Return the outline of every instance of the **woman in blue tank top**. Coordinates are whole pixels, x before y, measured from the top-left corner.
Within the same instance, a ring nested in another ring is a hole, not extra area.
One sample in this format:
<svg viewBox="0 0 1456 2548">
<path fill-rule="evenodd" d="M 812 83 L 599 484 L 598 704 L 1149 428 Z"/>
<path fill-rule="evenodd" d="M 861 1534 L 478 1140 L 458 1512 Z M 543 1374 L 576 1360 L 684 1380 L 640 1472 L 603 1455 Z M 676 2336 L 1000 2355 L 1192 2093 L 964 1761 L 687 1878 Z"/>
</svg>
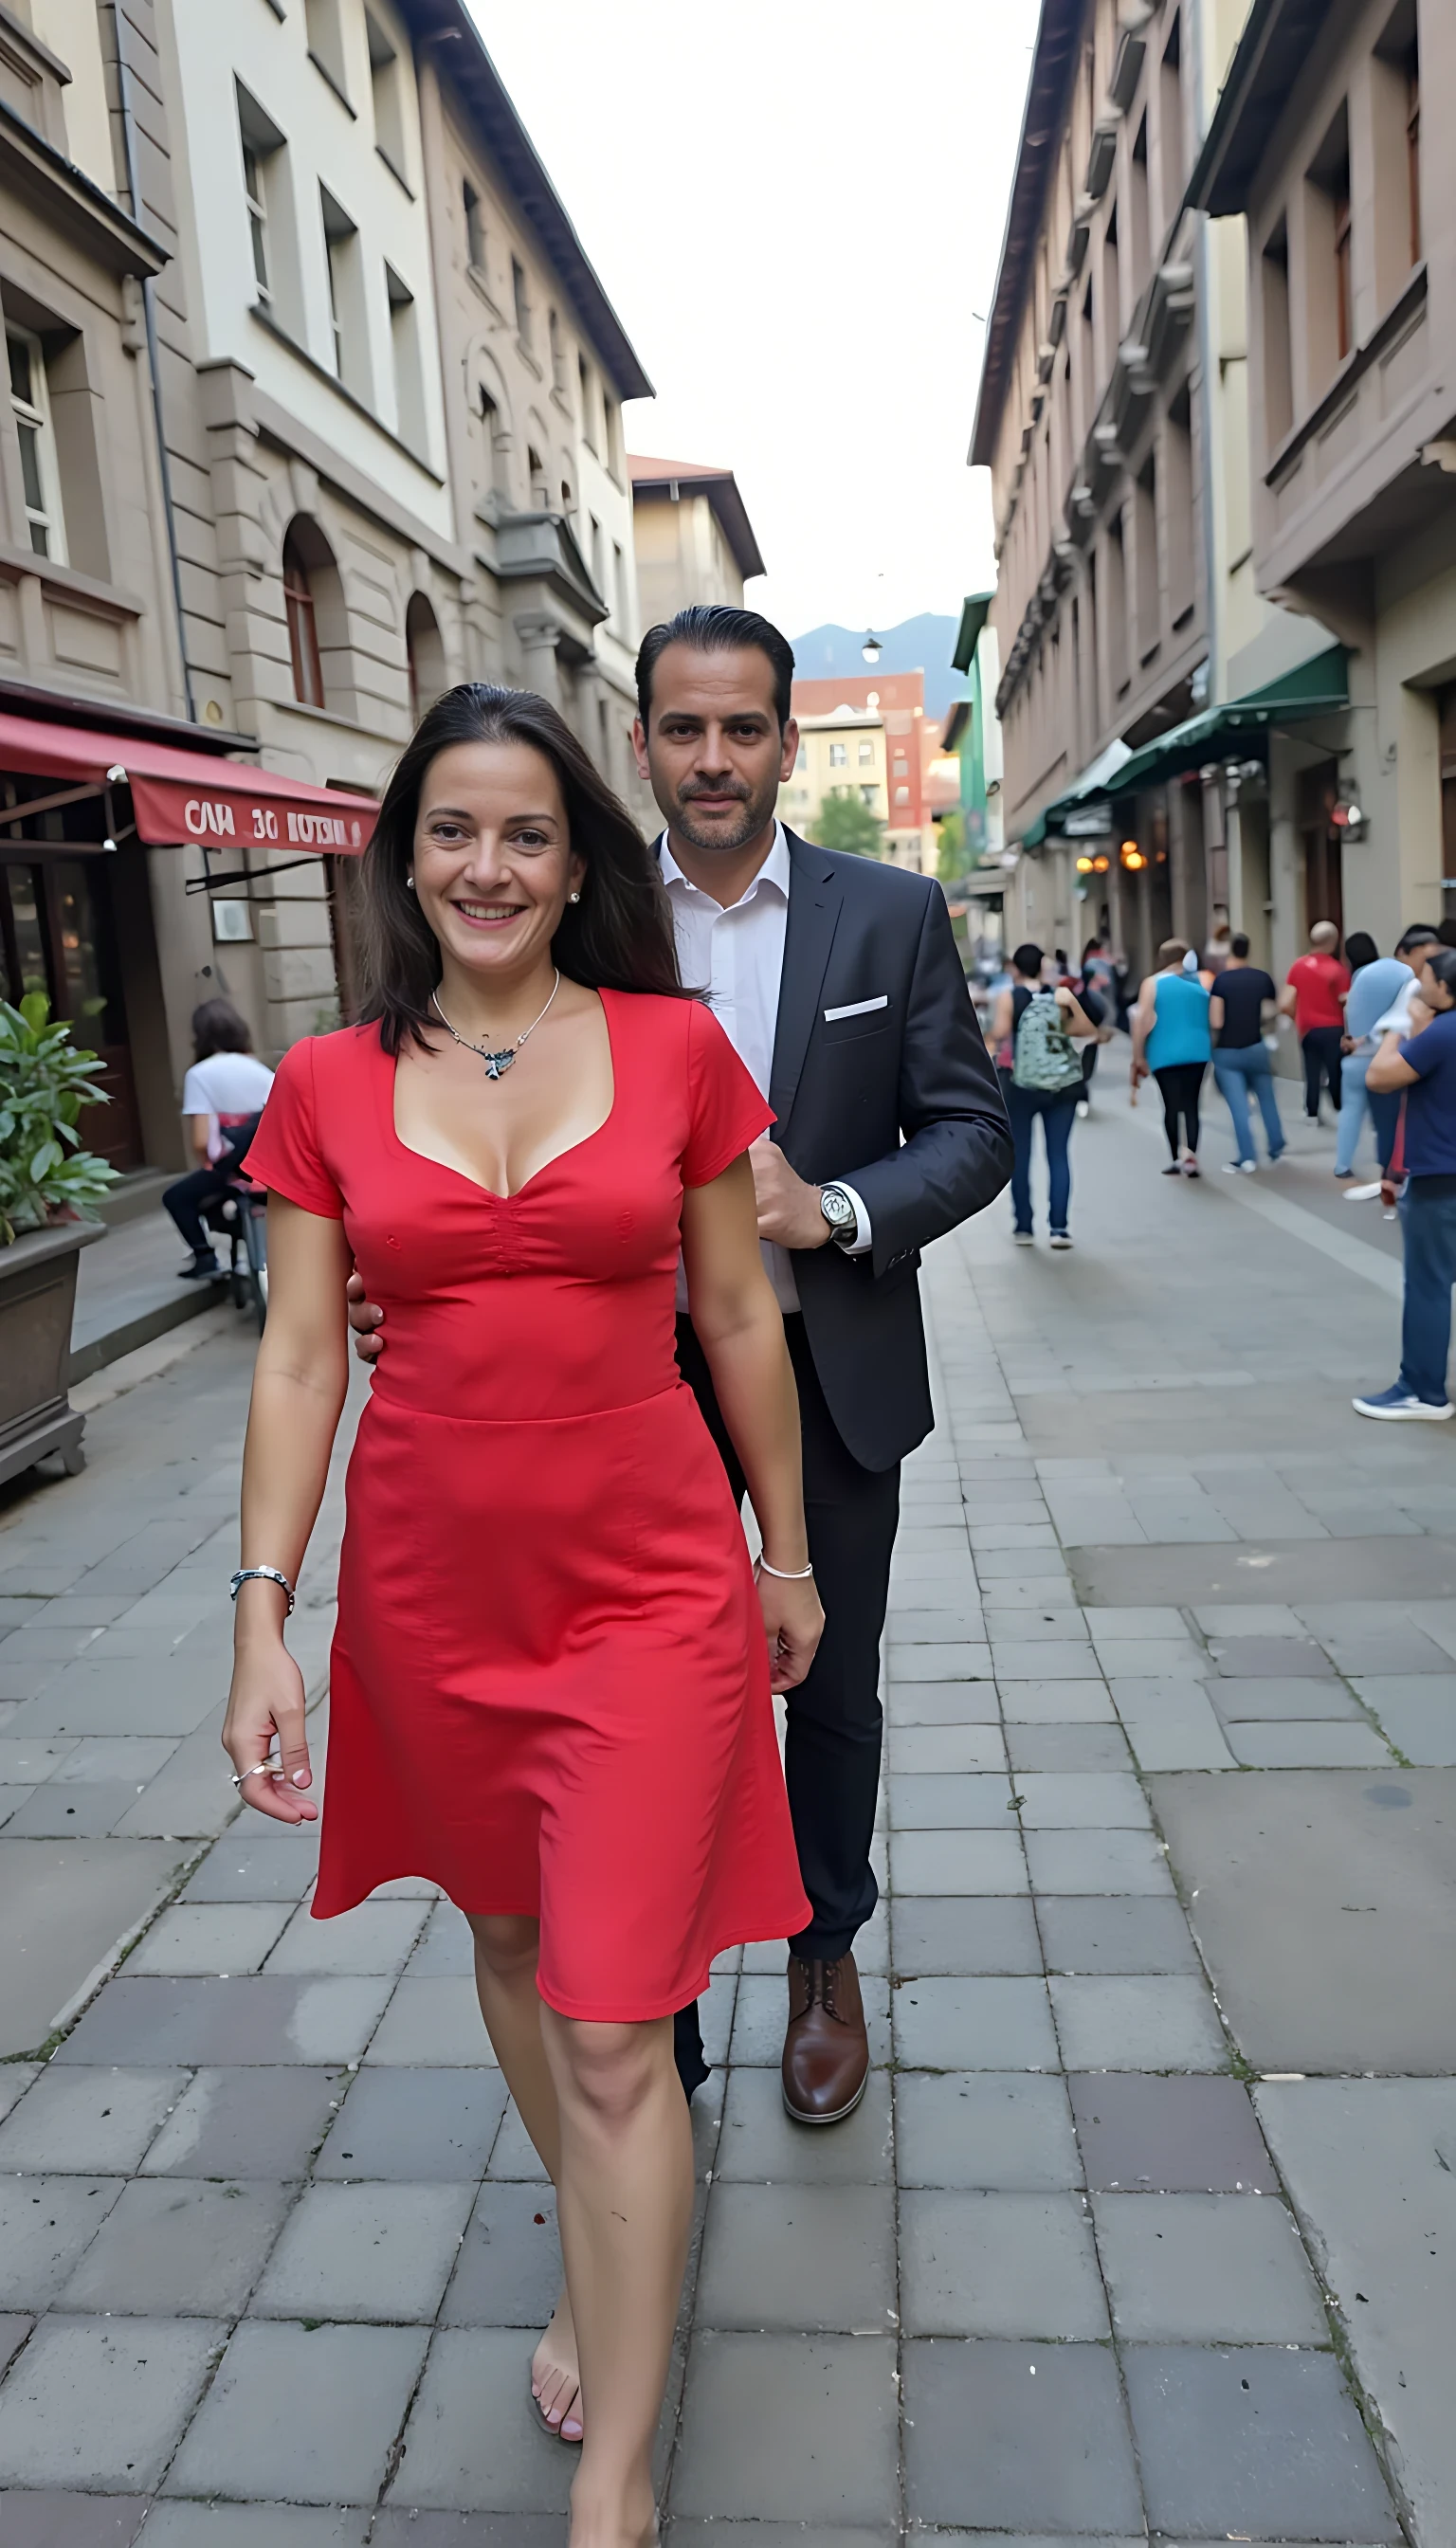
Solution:
<svg viewBox="0 0 1456 2548">
<path fill-rule="evenodd" d="M 1198 1178 L 1199 1101 L 1204 1074 L 1212 1055 L 1208 992 L 1199 980 L 1194 957 L 1183 940 L 1169 939 L 1159 949 L 1159 970 L 1143 979 L 1133 1023 L 1133 1089 L 1150 1072 L 1160 1089 L 1171 1161 L 1162 1173 Z"/>
</svg>

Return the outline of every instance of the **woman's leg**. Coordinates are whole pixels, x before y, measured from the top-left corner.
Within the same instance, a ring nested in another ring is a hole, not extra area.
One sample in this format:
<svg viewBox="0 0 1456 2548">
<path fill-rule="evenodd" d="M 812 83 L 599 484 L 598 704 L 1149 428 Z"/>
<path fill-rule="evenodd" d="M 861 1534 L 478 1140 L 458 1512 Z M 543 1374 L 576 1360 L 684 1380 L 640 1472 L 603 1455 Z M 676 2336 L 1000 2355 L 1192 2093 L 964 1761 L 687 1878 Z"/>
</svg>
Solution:
<svg viewBox="0 0 1456 2548">
<path fill-rule="evenodd" d="M 1177 1165 L 1180 1155 L 1179 1129 L 1179 1110 L 1177 1090 L 1178 1075 L 1176 1066 L 1164 1066 L 1153 1073 L 1162 1098 L 1164 1130 L 1173 1163 Z"/>
<path fill-rule="evenodd" d="M 1182 1105 L 1188 1151 L 1196 1160 L 1200 1137 L 1200 1102 L 1206 1064 L 1199 1062 L 1184 1064 L 1184 1081 Z"/>
<path fill-rule="evenodd" d="M 487 2031 L 524 2127 L 553 2183 L 560 2185 L 560 2123 L 555 2086 L 542 2036 L 542 2007 L 536 1981 L 540 1925 L 535 1919 L 466 1915 L 474 1937 L 477 1990 Z M 532 2388 L 547 2422 L 573 2440 L 581 2438 L 580 2376 L 576 2336 L 569 2298 L 563 2293 L 532 2362 Z"/>
<path fill-rule="evenodd" d="M 541 2029 L 559 2105 L 561 2153 L 558 2210 L 581 2362 L 589 2428 L 572 2494 L 571 2548 L 643 2548 L 654 2536 L 652 2454 L 662 2410 L 685 2264 L 694 2195 L 690 2117 L 674 2064 L 672 2021 L 610 2025 L 566 2019 L 542 2004 Z"/>
<path fill-rule="evenodd" d="M 1059 1095 L 1045 1107 L 1042 1117 L 1047 1159 L 1049 1194 L 1049 1228 L 1052 1235 L 1067 1231 L 1070 1190 L 1069 1142 L 1075 1118 L 1076 1094 L 1074 1090 L 1065 1096 Z"/>
<path fill-rule="evenodd" d="M 1242 1064 L 1242 1052 L 1237 1048 L 1218 1048 L 1213 1056 L 1216 1080 L 1228 1108 L 1235 1144 L 1236 1158 L 1241 1163 L 1254 1160 L 1255 1154 L 1250 1125 L 1247 1081 Z"/>
<path fill-rule="evenodd" d="M 1359 1137 L 1367 1107 L 1366 1073 L 1369 1056 L 1362 1053 L 1349 1053 L 1342 1057 L 1340 1068 L 1341 1097 L 1334 1171 L 1336 1175 L 1349 1176 L 1353 1171 Z"/>
</svg>

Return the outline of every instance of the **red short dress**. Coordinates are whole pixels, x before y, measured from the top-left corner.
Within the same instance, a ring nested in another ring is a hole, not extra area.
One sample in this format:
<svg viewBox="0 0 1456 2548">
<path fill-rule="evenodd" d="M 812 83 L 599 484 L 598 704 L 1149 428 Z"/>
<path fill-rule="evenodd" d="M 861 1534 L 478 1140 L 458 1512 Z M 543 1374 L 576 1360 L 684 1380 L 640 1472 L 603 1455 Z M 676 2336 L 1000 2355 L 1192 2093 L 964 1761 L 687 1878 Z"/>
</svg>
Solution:
<svg viewBox="0 0 1456 2548">
<path fill-rule="evenodd" d="M 404 1145 L 394 1126 L 395 1066 L 372 1026 L 300 1042 L 284 1057 L 248 1161 L 250 1175 L 304 1210 L 341 1220 L 369 1296 L 386 1310 L 385 1344 L 350 1461 L 332 1667 L 328 1774 L 315 1915 L 332 1917 L 402 1875 L 436 1881 L 463 1911 L 540 1917 L 540 1992 L 564 2016 L 641 2022 L 679 2009 L 705 1986 L 712 1957 L 732 1944 L 792 1936 L 808 1923 L 775 1738 L 765 1635 L 745 1541 L 725 1474 L 674 1354 L 675 1282 L 682 1191 L 719 1175 L 774 1119 L 712 1015 L 696 1001 L 602 991 L 615 1089 L 604 1125 L 504 1199 Z"/>
</svg>

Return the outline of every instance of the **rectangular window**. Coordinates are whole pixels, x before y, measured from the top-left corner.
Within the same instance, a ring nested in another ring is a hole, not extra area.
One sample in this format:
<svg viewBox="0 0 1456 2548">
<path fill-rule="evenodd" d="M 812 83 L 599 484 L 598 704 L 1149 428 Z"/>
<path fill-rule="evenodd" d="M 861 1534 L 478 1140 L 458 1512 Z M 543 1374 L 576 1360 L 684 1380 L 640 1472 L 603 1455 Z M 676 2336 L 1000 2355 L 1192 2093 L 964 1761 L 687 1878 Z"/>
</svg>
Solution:
<svg viewBox="0 0 1456 2548">
<path fill-rule="evenodd" d="M 848 752 L 846 744 L 842 742 L 831 742 L 829 749 L 829 767 L 834 768 L 842 768 L 848 765 Z"/>
<path fill-rule="evenodd" d="M 624 554 L 620 544 L 613 542 L 613 586 L 611 597 L 613 614 L 621 630 L 625 633 L 628 614 Z"/>
<path fill-rule="evenodd" d="M 619 410 L 615 402 L 603 391 L 603 455 L 609 470 L 619 479 L 623 474 Z"/>
<path fill-rule="evenodd" d="M 1186 384 L 1169 406 L 1164 444 L 1164 502 L 1167 548 L 1168 610 L 1171 626 L 1176 631 L 1192 612 L 1196 599 L 1195 504 L 1192 445 L 1192 417 L 1190 394 Z"/>
<path fill-rule="evenodd" d="M 1148 178 L 1148 142 L 1147 120 L 1145 113 L 1138 126 L 1133 146 L 1130 164 L 1130 251 L 1132 263 L 1131 292 L 1135 303 L 1147 279 L 1150 268 L 1150 220 Z"/>
<path fill-rule="evenodd" d="M 878 789 L 876 784 L 861 783 L 861 798 L 864 805 L 871 809 L 875 807 L 878 797 Z"/>
<path fill-rule="evenodd" d="M 326 259 L 332 365 L 338 379 L 352 394 L 368 404 L 372 387 L 368 355 L 367 318 L 364 305 L 359 237 L 355 224 L 326 188 L 320 187 L 320 204 Z"/>
<path fill-rule="evenodd" d="M 1109 678 L 1115 703 L 1127 692 L 1130 680 L 1130 657 L 1127 596 L 1126 554 L 1123 514 L 1121 510 L 1109 520 L 1107 535 L 1106 626 Z"/>
<path fill-rule="evenodd" d="M 1104 239 L 1100 295 L 1103 336 L 1100 376 L 1104 380 L 1110 377 L 1121 335 L 1121 286 L 1117 214 L 1114 209 Z"/>
<path fill-rule="evenodd" d="M 483 273 L 486 265 L 486 233 L 481 200 L 475 188 L 467 179 L 462 186 L 462 201 L 465 223 L 468 266 Z"/>
<path fill-rule="evenodd" d="M 589 545 L 591 570 L 593 584 L 597 592 L 605 598 L 603 588 L 603 562 L 601 525 L 594 515 L 589 515 Z"/>
<path fill-rule="evenodd" d="M 578 379 L 581 427 L 588 448 L 596 453 L 598 448 L 595 415 L 595 405 L 592 393 L 592 377 L 586 357 L 578 356 Z"/>
<path fill-rule="evenodd" d="M 1417 0 L 1399 0 L 1375 46 L 1369 68 L 1371 202 L 1377 312 L 1384 313 L 1399 296 L 1422 254 L 1419 153 L 1420 104 Z"/>
<path fill-rule="evenodd" d="M 514 318 L 517 335 L 522 345 L 529 347 L 531 340 L 533 312 L 528 293 L 525 270 L 520 260 L 512 255 L 511 262 L 511 275 Z"/>
<path fill-rule="evenodd" d="M 1293 380 L 1287 222 L 1282 215 L 1264 247 L 1260 262 L 1264 423 L 1266 458 L 1282 444 L 1293 425 Z"/>
<path fill-rule="evenodd" d="M 1309 340 L 1309 375 L 1315 395 L 1320 396 L 1355 342 L 1353 300 L 1349 128 L 1347 104 L 1343 102 L 1308 171 L 1306 190 L 1306 247 L 1304 299 Z"/>
<path fill-rule="evenodd" d="M 553 308 L 548 311 L 548 337 L 552 388 L 560 395 L 565 391 L 566 372 L 561 325 L 557 311 Z"/>
<path fill-rule="evenodd" d="M 255 99 L 238 83 L 235 88 L 245 209 L 249 231 L 250 263 L 257 307 L 270 313 L 291 334 L 302 337 L 301 290 L 291 177 L 285 137 Z"/>
<path fill-rule="evenodd" d="M 366 10 L 365 16 L 376 147 L 397 178 L 408 187 L 408 178 L 402 66 L 396 47 L 374 15 Z"/>
<path fill-rule="evenodd" d="M 1420 103 L 1418 57 L 1412 45 L 1407 72 L 1407 116 L 1406 121 L 1407 168 L 1410 231 L 1410 259 L 1412 267 L 1420 261 L 1422 253 L 1419 139 L 1420 122 Z"/>
<path fill-rule="evenodd" d="M 339 0 L 304 0 L 305 29 L 310 57 L 339 95 L 347 102 L 343 35 Z"/>
<path fill-rule="evenodd" d="M 869 741 L 862 741 L 859 746 L 858 751 L 859 762 L 863 765 L 872 763 L 874 755 L 873 743 Z"/>
<path fill-rule="evenodd" d="M 25 506 L 31 547 L 36 555 L 64 565 L 66 554 L 55 442 L 51 421 L 45 353 L 40 338 L 28 331 L 12 327 L 6 331 L 12 410 L 19 442 Z"/>
<path fill-rule="evenodd" d="M 1184 123 L 1180 20 L 1175 16 L 1170 36 L 1161 57 L 1159 88 L 1159 142 L 1161 165 L 1161 223 L 1165 232 L 1171 226 L 1181 203 L 1185 180 Z"/>
<path fill-rule="evenodd" d="M 398 433 L 412 451 L 423 457 L 426 441 L 421 356 L 416 306 L 412 293 L 388 263 L 385 272 L 390 315 Z"/>
<path fill-rule="evenodd" d="M 1140 662 L 1145 666 L 1157 650 L 1160 638 L 1159 581 L 1158 573 L 1156 462 L 1150 454 L 1135 484 L 1135 519 L 1137 597 L 1137 642 Z"/>
</svg>

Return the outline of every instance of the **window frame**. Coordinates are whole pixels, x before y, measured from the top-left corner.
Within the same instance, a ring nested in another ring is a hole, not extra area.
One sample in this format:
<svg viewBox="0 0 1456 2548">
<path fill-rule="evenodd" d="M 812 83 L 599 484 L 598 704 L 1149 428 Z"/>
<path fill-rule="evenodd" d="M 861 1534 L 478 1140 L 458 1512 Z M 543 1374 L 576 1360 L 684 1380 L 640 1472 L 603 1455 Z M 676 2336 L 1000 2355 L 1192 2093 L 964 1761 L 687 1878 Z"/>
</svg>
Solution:
<svg viewBox="0 0 1456 2548">
<path fill-rule="evenodd" d="M 322 710 L 327 704 L 317 625 L 317 605 L 312 587 L 310 570 L 294 536 L 286 536 L 282 556 L 282 576 L 296 704 Z"/>
<path fill-rule="evenodd" d="M 6 326 L 8 382 L 12 418 L 20 445 L 24 505 L 32 552 L 49 563 L 65 566 L 68 562 L 59 462 L 49 399 L 47 369 L 44 341 L 35 331 L 7 319 Z M 31 396 L 23 397 L 16 389 L 9 357 L 12 344 L 21 344 L 26 350 Z M 40 503 L 33 503 L 25 483 L 25 435 L 32 436 Z"/>
</svg>

